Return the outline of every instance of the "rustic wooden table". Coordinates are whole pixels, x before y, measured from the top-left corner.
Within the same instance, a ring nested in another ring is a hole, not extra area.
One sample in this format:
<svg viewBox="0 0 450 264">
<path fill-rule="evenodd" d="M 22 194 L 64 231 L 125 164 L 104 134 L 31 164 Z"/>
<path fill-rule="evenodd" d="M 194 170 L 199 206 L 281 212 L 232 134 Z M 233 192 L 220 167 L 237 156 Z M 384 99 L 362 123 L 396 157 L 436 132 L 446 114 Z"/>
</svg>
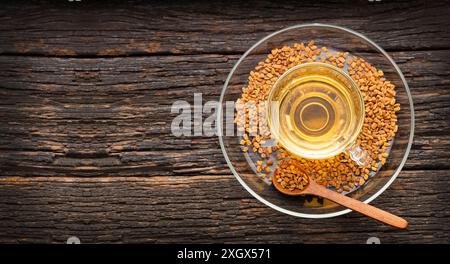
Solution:
<svg viewBox="0 0 450 264">
<path fill-rule="evenodd" d="M 449 181 L 450 173 L 450 4 L 441 2 L 387 1 L 378 2 L 361 1 L 356 4 L 281 2 L 250 2 L 152 3 L 137 2 L 100 4 L 89 1 L 50 3 L 3 3 L 0 9 L 0 242 L 39 242 L 64 243 L 70 235 L 79 237 L 83 243 L 120 242 L 284 242 L 365 243 L 370 236 L 380 237 L 382 243 L 450 243 Z M 226 165 L 216 137 L 175 137 L 170 133 L 171 105 L 176 100 L 193 101 L 193 92 L 202 92 L 205 100 L 217 100 L 227 75 L 241 54 L 259 39 L 276 30 L 292 25 L 312 22 L 329 23 L 344 26 L 365 34 L 386 49 L 403 71 L 412 90 L 416 112 L 416 130 L 413 148 L 403 171 L 393 185 L 372 203 L 408 219 L 410 223 L 408 230 L 395 230 L 354 213 L 332 219 L 318 220 L 300 219 L 276 212 L 256 200 L 241 187 Z"/>
</svg>

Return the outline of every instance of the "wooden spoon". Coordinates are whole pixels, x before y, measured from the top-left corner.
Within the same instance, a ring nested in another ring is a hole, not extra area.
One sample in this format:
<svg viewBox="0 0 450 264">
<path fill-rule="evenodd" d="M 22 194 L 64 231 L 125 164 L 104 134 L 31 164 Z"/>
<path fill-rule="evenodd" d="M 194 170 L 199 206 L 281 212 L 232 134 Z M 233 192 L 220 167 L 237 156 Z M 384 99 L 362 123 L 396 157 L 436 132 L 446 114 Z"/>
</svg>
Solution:
<svg viewBox="0 0 450 264">
<path fill-rule="evenodd" d="M 384 223 L 388 224 L 395 227 L 403 229 L 407 227 L 408 223 L 406 220 L 390 213 L 382 210 L 370 205 L 328 189 L 316 183 L 309 178 L 309 183 L 301 190 L 297 189 L 291 190 L 283 188 L 280 183 L 276 179 L 276 172 L 272 178 L 273 184 L 277 190 L 284 194 L 293 196 L 310 194 L 323 197 L 355 211 Z"/>
</svg>

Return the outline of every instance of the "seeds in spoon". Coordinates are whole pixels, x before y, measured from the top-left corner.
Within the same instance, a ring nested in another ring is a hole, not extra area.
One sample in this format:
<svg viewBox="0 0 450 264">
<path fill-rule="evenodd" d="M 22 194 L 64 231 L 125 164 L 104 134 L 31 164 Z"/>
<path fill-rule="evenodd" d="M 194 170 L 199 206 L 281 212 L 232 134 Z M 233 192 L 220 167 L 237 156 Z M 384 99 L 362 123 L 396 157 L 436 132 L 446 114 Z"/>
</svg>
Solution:
<svg viewBox="0 0 450 264">
<path fill-rule="evenodd" d="M 302 190 L 307 185 L 309 180 L 307 174 L 305 173 L 306 169 L 300 164 L 290 159 L 286 159 L 281 161 L 280 162 L 278 168 L 274 171 L 274 176 L 277 182 L 279 182 L 282 187 L 286 189 L 293 190 L 297 189 Z"/>
</svg>

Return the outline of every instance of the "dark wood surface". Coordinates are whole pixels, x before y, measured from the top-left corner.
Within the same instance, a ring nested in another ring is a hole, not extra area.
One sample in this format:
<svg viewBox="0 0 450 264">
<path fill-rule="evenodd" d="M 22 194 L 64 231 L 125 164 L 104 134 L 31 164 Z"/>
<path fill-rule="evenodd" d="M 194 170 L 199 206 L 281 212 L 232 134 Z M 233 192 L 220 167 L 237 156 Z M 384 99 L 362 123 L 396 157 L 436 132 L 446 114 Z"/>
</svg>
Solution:
<svg viewBox="0 0 450 264">
<path fill-rule="evenodd" d="M 0 242 L 28 242 L 63 243 L 71 236 L 77 236 L 84 242 L 249 242 L 364 243 L 371 236 L 379 237 L 382 243 L 450 243 L 450 86 L 450 6 L 448 2 L 432 1 L 422 2 L 410 1 L 383 1 L 379 3 L 361 1 L 356 4 L 339 4 L 325 1 L 303 2 L 245 2 L 148 3 L 140 2 L 114 3 L 58 2 L 20 2 L 2 3 L 0 10 Z M 371 204 L 405 217 L 411 223 L 407 230 L 395 230 L 354 213 L 331 219 L 317 220 L 301 219 L 281 214 L 261 204 L 241 187 L 226 165 L 216 137 L 175 137 L 170 134 L 170 107 L 175 100 L 193 101 L 193 92 L 202 92 L 205 100 L 218 100 L 225 78 L 241 54 L 261 37 L 286 26 L 313 22 L 321 22 L 345 26 L 365 34 L 386 49 L 403 71 L 412 91 L 416 112 L 416 130 L 413 148 L 404 169 L 393 185 Z"/>
</svg>

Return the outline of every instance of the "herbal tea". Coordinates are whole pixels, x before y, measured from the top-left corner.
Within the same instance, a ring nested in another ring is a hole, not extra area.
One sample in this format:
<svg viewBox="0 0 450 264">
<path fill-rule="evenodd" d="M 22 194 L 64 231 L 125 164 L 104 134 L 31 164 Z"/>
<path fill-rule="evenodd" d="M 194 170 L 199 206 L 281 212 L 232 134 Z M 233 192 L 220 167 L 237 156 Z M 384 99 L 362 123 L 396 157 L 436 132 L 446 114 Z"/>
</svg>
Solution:
<svg viewBox="0 0 450 264">
<path fill-rule="evenodd" d="M 340 69 L 325 63 L 314 62 L 300 65 L 291 69 L 281 76 L 275 84 L 269 94 L 269 105 L 268 118 L 271 132 L 279 143 L 293 154 L 301 157 L 313 159 L 322 159 L 332 157 L 344 151 L 349 145 L 353 143 L 361 130 L 364 119 L 364 103 L 357 87 L 351 78 Z"/>
</svg>

